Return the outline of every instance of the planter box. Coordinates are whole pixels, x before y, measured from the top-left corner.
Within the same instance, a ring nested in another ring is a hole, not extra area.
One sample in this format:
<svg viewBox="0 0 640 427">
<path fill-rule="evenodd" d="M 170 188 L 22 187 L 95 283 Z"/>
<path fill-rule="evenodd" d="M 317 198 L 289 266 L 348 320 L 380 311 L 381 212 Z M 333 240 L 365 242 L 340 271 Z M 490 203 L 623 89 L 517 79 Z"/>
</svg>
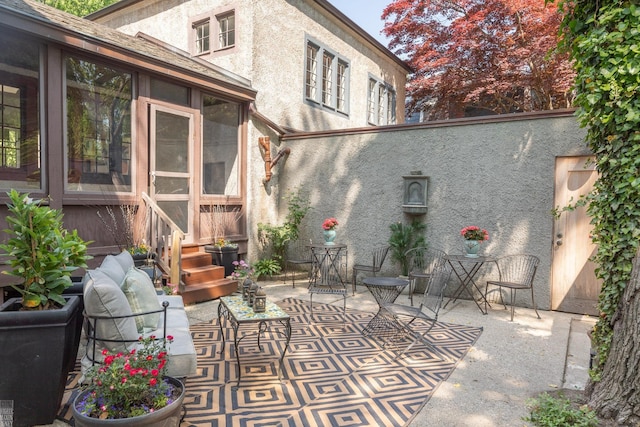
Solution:
<svg viewBox="0 0 640 427">
<path fill-rule="evenodd" d="M 229 246 L 220 247 L 209 245 L 205 246 L 205 247 L 205 252 L 212 254 L 212 264 L 220 266 L 224 266 L 225 270 L 225 277 L 227 277 L 233 273 L 235 269 L 233 262 L 238 260 L 238 247 L 227 247 Z"/>
<path fill-rule="evenodd" d="M 13 418 L 13 427 L 24 427 L 53 423 L 60 407 L 69 371 L 75 362 L 77 355 L 81 321 L 80 298 L 76 296 L 65 296 L 67 303 L 62 309 L 39 311 L 20 311 L 21 305 L 19 297 L 10 299 L 0 307 L 0 385 L 0 401 L 9 401 L 13 406 L 11 414 L 2 414 Z"/>
</svg>

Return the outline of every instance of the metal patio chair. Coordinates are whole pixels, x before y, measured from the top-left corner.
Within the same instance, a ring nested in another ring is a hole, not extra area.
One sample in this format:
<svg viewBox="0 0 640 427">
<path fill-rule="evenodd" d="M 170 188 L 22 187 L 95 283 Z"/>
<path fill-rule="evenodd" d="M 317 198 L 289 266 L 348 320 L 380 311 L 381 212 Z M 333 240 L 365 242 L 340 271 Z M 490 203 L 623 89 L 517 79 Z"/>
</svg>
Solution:
<svg viewBox="0 0 640 427">
<path fill-rule="evenodd" d="M 358 272 L 366 272 L 370 273 L 374 276 L 380 271 L 390 248 L 387 244 L 386 246 L 381 246 L 374 248 L 371 254 L 372 258 L 371 264 L 355 264 L 352 268 L 352 292 L 354 296 L 355 294 L 357 280 L 357 276 Z"/>
<path fill-rule="evenodd" d="M 445 263 L 433 269 L 428 277 L 427 284 L 420 304 L 416 306 L 397 303 L 387 303 L 382 305 L 382 308 L 394 317 L 402 332 L 412 338 L 411 343 L 400 353 L 399 357 L 412 348 L 416 343 L 421 342 L 441 356 L 444 361 L 450 359 L 445 355 L 429 340 L 428 335 L 437 321 L 440 310 L 443 304 L 444 294 L 445 289 L 452 271 L 450 264 Z M 423 322 L 414 322 L 419 319 Z"/>
<path fill-rule="evenodd" d="M 513 321 L 514 313 L 514 305 L 517 290 L 523 290 L 530 289 L 531 293 L 532 304 L 538 318 L 541 318 L 537 310 L 534 298 L 533 285 L 536 271 L 539 264 L 539 258 L 533 255 L 519 254 L 521 255 L 512 255 L 501 257 L 496 262 L 499 273 L 499 280 L 488 280 L 485 289 L 485 296 L 486 296 L 490 285 L 497 286 L 500 288 L 500 299 L 505 308 L 507 308 L 502 295 L 502 288 L 510 288 L 511 321 Z"/>
<path fill-rule="evenodd" d="M 301 240 L 297 240 L 295 241 L 291 241 L 287 243 L 285 265 L 285 275 L 284 279 L 286 284 L 287 274 L 291 273 L 293 288 L 295 288 L 295 273 L 294 269 L 301 267 L 308 267 L 307 272 L 309 273 L 312 262 L 312 258 L 310 246 Z"/>
<path fill-rule="evenodd" d="M 439 249 L 423 247 L 419 247 L 408 250 L 405 255 L 409 260 L 410 266 L 408 280 L 409 278 L 409 296 L 412 307 L 414 303 L 413 297 L 416 287 L 416 281 L 421 280 L 428 282 L 433 272 L 437 269 L 447 264 L 446 253 Z"/>
</svg>

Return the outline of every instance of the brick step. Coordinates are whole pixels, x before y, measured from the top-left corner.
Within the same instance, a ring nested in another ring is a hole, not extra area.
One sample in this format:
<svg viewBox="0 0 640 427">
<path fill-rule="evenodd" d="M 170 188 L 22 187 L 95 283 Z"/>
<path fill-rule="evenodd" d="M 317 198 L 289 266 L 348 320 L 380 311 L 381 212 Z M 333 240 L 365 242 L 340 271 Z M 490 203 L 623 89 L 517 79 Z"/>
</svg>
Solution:
<svg viewBox="0 0 640 427">
<path fill-rule="evenodd" d="M 238 287 L 236 280 L 228 279 L 220 279 L 197 283 L 185 284 L 185 288 L 183 292 L 181 292 L 184 304 L 192 304 L 212 300 L 224 296 L 230 295 L 236 291 Z"/>
<path fill-rule="evenodd" d="M 209 264 L 207 265 L 191 268 L 182 268 L 183 276 L 183 281 L 187 284 L 196 284 L 208 281 L 224 279 L 225 277 L 225 270 L 223 266 L 218 266 Z"/>
<path fill-rule="evenodd" d="M 196 251 L 194 252 L 183 253 L 181 258 L 182 266 L 182 271 L 212 265 L 212 259 L 211 254 Z"/>
</svg>

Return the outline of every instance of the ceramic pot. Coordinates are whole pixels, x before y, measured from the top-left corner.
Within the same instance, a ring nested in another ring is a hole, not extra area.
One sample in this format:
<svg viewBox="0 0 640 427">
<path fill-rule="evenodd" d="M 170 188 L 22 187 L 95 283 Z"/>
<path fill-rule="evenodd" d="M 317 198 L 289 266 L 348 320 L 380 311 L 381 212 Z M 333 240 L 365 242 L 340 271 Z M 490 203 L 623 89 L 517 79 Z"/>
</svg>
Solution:
<svg viewBox="0 0 640 427">
<path fill-rule="evenodd" d="M 325 245 L 335 245 L 334 241 L 336 237 L 336 231 L 334 230 L 323 230 L 323 236 L 325 241 Z"/>
<path fill-rule="evenodd" d="M 478 252 L 480 248 L 480 241 L 474 240 L 464 240 L 465 256 L 471 258 L 477 258 L 478 256 Z"/>
</svg>

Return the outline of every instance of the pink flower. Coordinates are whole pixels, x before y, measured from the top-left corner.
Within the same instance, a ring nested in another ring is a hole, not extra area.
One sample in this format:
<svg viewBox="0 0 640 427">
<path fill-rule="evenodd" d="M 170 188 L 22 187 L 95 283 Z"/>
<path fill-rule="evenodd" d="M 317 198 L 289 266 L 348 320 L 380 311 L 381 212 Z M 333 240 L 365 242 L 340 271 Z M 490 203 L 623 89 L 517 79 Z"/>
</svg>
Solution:
<svg viewBox="0 0 640 427">
<path fill-rule="evenodd" d="M 325 219 L 322 225 L 322 228 L 325 230 L 333 230 L 338 224 L 338 222 L 336 218 L 332 217 Z"/>
<path fill-rule="evenodd" d="M 486 229 L 481 229 L 477 226 L 468 226 L 463 228 L 460 232 L 461 236 L 467 240 L 473 240 L 481 242 L 489 240 L 489 235 Z"/>
</svg>

